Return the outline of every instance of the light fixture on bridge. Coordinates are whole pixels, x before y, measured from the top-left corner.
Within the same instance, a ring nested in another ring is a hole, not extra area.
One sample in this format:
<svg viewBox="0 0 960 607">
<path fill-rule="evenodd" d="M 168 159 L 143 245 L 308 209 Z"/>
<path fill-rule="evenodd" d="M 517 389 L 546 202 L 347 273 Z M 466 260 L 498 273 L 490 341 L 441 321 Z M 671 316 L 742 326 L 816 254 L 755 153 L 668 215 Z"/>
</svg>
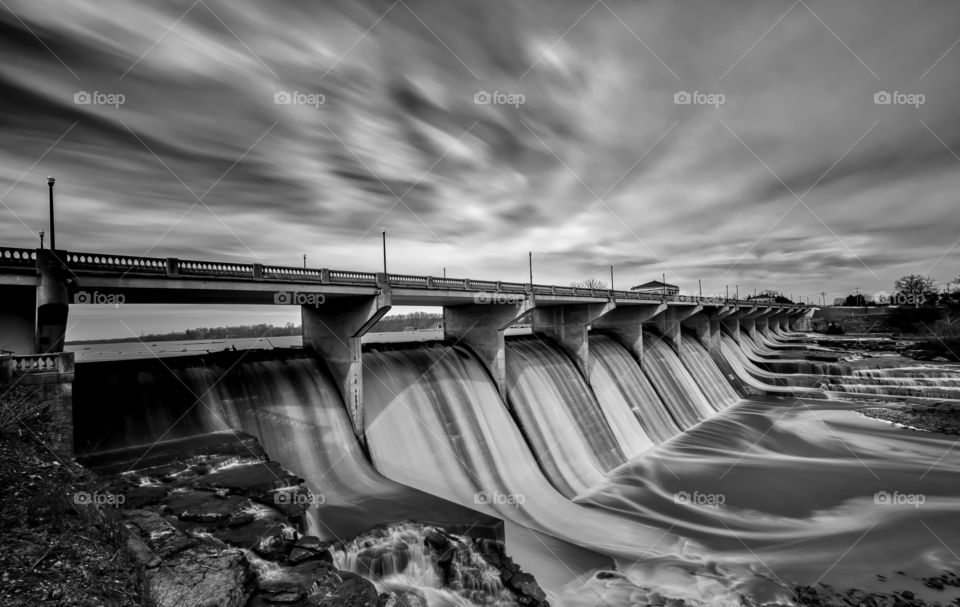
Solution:
<svg viewBox="0 0 960 607">
<path fill-rule="evenodd" d="M 56 180 L 52 175 L 48 175 L 46 179 L 49 189 L 49 221 L 51 250 L 56 250 L 55 241 L 54 201 L 54 196 L 53 192 L 54 186 Z"/>
<path fill-rule="evenodd" d="M 387 232 L 386 228 L 382 228 L 382 243 L 383 265 L 383 272 L 385 276 L 387 273 L 387 264 L 386 241 L 386 232 Z"/>
<path fill-rule="evenodd" d="M 39 234 L 40 242 L 40 249 L 44 249 L 44 240 L 45 232 L 41 230 L 38 234 Z"/>
</svg>

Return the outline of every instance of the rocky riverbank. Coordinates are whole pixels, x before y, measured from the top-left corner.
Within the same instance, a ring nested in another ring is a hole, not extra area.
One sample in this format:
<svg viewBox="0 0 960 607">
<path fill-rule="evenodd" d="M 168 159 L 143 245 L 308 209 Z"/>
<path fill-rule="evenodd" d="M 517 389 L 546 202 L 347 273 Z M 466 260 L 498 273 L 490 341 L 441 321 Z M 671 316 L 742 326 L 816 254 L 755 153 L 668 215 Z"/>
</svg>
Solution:
<svg viewBox="0 0 960 607">
<path fill-rule="evenodd" d="M 195 454 L 116 475 L 96 501 L 118 505 L 126 533 L 126 548 L 142 569 L 146 596 L 158 606 L 230 607 L 279 605 L 337 607 L 426 606 L 426 596 L 415 584 L 395 589 L 380 583 L 382 577 L 402 574 L 416 557 L 417 568 L 434 571 L 425 577 L 438 582 L 429 592 L 456 595 L 482 604 L 496 599 L 502 605 L 547 606 L 545 595 L 531 575 L 524 572 L 504 553 L 502 541 L 457 534 L 435 525 L 409 522 L 377 527 L 353 539 L 330 542 L 306 533 L 305 513 L 315 499 L 297 476 L 270 460 L 250 436 L 242 437 L 248 453 Z"/>
<path fill-rule="evenodd" d="M 884 403 L 883 406 L 868 407 L 860 410 L 863 415 L 876 419 L 896 424 L 912 430 L 960 435 L 960 405 L 955 402 L 936 402 L 927 404 L 903 403 Z"/>
</svg>

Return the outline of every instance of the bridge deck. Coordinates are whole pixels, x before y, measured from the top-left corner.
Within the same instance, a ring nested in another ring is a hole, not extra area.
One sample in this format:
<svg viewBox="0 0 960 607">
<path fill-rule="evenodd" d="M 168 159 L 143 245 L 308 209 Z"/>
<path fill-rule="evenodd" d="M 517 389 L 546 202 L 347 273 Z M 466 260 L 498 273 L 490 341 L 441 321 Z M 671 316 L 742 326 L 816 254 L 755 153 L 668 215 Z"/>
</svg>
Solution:
<svg viewBox="0 0 960 607">
<path fill-rule="evenodd" d="M 69 282 L 71 304 L 97 303 L 109 296 L 123 296 L 123 303 L 186 303 L 301 304 L 322 301 L 310 295 L 322 295 L 324 299 L 374 295 L 389 287 L 393 305 L 437 306 L 476 303 L 516 303 L 532 295 L 539 305 L 560 305 L 614 301 L 619 304 L 655 304 L 723 306 L 755 306 L 757 302 L 643 292 L 455 278 L 292 267 L 62 251 L 44 251 L 38 255 L 56 255 Z M 0 285 L 37 286 L 38 250 L 0 247 Z M 762 303 L 763 308 L 804 310 L 810 307 L 802 304 Z"/>
</svg>

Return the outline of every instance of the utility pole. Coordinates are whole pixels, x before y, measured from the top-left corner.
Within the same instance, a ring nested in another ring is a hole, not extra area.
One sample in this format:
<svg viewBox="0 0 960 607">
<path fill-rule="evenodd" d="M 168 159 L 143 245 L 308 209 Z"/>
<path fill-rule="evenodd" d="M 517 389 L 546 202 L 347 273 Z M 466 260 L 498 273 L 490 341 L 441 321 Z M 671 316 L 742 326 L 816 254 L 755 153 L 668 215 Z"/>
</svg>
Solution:
<svg viewBox="0 0 960 607">
<path fill-rule="evenodd" d="M 698 282 L 699 296 L 701 300 L 703 299 L 702 290 L 702 279 L 699 279 L 698 277 Z"/>
<path fill-rule="evenodd" d="M 610 289 L 614 291 L 614 280 L 613 265 L 610 265 Z"/>
<path fill-rule="evenodd" d="M 528 254 L 529 281 L 531 288 L 532 292 L 533 283 L 532 262 L 532 250 Z"/>
</svg>

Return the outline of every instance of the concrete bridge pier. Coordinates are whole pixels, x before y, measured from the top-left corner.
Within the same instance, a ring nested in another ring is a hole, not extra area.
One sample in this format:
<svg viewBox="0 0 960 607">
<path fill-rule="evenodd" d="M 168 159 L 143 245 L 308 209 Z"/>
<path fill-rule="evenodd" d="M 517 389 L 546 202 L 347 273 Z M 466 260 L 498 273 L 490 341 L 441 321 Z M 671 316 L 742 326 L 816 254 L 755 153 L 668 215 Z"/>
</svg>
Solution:
<svg viewBox="0 0 960 607">
<path fill-rule="evenodd" d="M 50 353 L 58 353 L 63 351 L 69 306 L 69 296 L 66 282 L 70 275 L 69 271 L 61 260 L 66 252 L 43 249 L 37 251 L 36 265 L 40 280 L 36 293 L 36 311 L 35 352 L 39 354 Z"/>
<path fill-rule="evenodd" d="M 751 338 L 756 337 L 757 331 L 757 318 L 765 314 L 769 308 L 760 308 L 755 306 L 748 309 L 741 309 L 739 315 L 740 331 L 741 335 L 745 334 Z"/>
<path fill-rule="evenodd" d="M 591 328 L 606 331 L 616 336 L 633 354 L 642 366 L 644 360 L 643 343 L 643 324 L 649 322 L 667 310 L 668 306 L 664 303 L 651 302 L 642 304 L 621 304 L 592 321 Z"/>
<path fill-rule="evenodd" d="M 683 326 L 693 331 L 711 354 L 720 353 L 720 337 L 722 320 L 731 315 L 735 309 L 730 307 L 721 307 L 719 308 L 706 308 L 702 311 L 691 316 L 682 322 Z"/>
<path fill-rule="evenodd" d="M 315 306 L 301 306 L 303 345 L 311 348 L 327 362 L 330 371 L 339 387 L 357 437 L 365 443 L 363 408 L 363 390 L 361 338 L 391 309 L 391 293 L 387 286 L 376 295 L 371 297 L 366 296 L 329 298 L 322 304 Z"/>
<path fill-rule="evenodd" d="M 790 324 L 790 329 L 794 331 L 811 331 L 812 329 L 811 320 L 817 308 L 811 308 L 809 309 L 803 309 L 797 311 Z"/>
<path fill-rule="evenodd" d="M 6 351 L 24 355 L 34 354 L 37 346 L 36 342 L 37 288 L 33 285 L 24 286 L 14 285 L 1 285 L 0 290 L 0 299 L 3 303 L 0 307 L 0 351 Z"/>
<path fill-rule="evenodd" d="M 547 336 L 558 342 L 572 357 L 584 378 L 588 380 L 590 372 L 588 331 L 592 322 L 614 310 L 616 306 L 613 302 L 584 304 L 535 306 L 532 310 L 531 319 L 531 328 L 534 333 Z"/>
<path fill-rule="evenodd" d="M 701 304 L 694 306 L 683 306 L 669 307 L 666 312 L 658 316 L 655 322 L 663 338 L 672 345 L 675 350 L 679 353 L 682 336 L 681 328 L 685 320 L 703 312 L 704 308 Z"/>
<path fill-rule="evenodd" d="M 480 303 L 444 306 L 443 311 L 444 337 L 470 348 L 486 366 L 499 390 L 502 399 L 507 403 L 506 358 L 505 331 L 528 315 L 532 311 L 532 306 L 527 298 L 510 303 Z"/>
</svg>

